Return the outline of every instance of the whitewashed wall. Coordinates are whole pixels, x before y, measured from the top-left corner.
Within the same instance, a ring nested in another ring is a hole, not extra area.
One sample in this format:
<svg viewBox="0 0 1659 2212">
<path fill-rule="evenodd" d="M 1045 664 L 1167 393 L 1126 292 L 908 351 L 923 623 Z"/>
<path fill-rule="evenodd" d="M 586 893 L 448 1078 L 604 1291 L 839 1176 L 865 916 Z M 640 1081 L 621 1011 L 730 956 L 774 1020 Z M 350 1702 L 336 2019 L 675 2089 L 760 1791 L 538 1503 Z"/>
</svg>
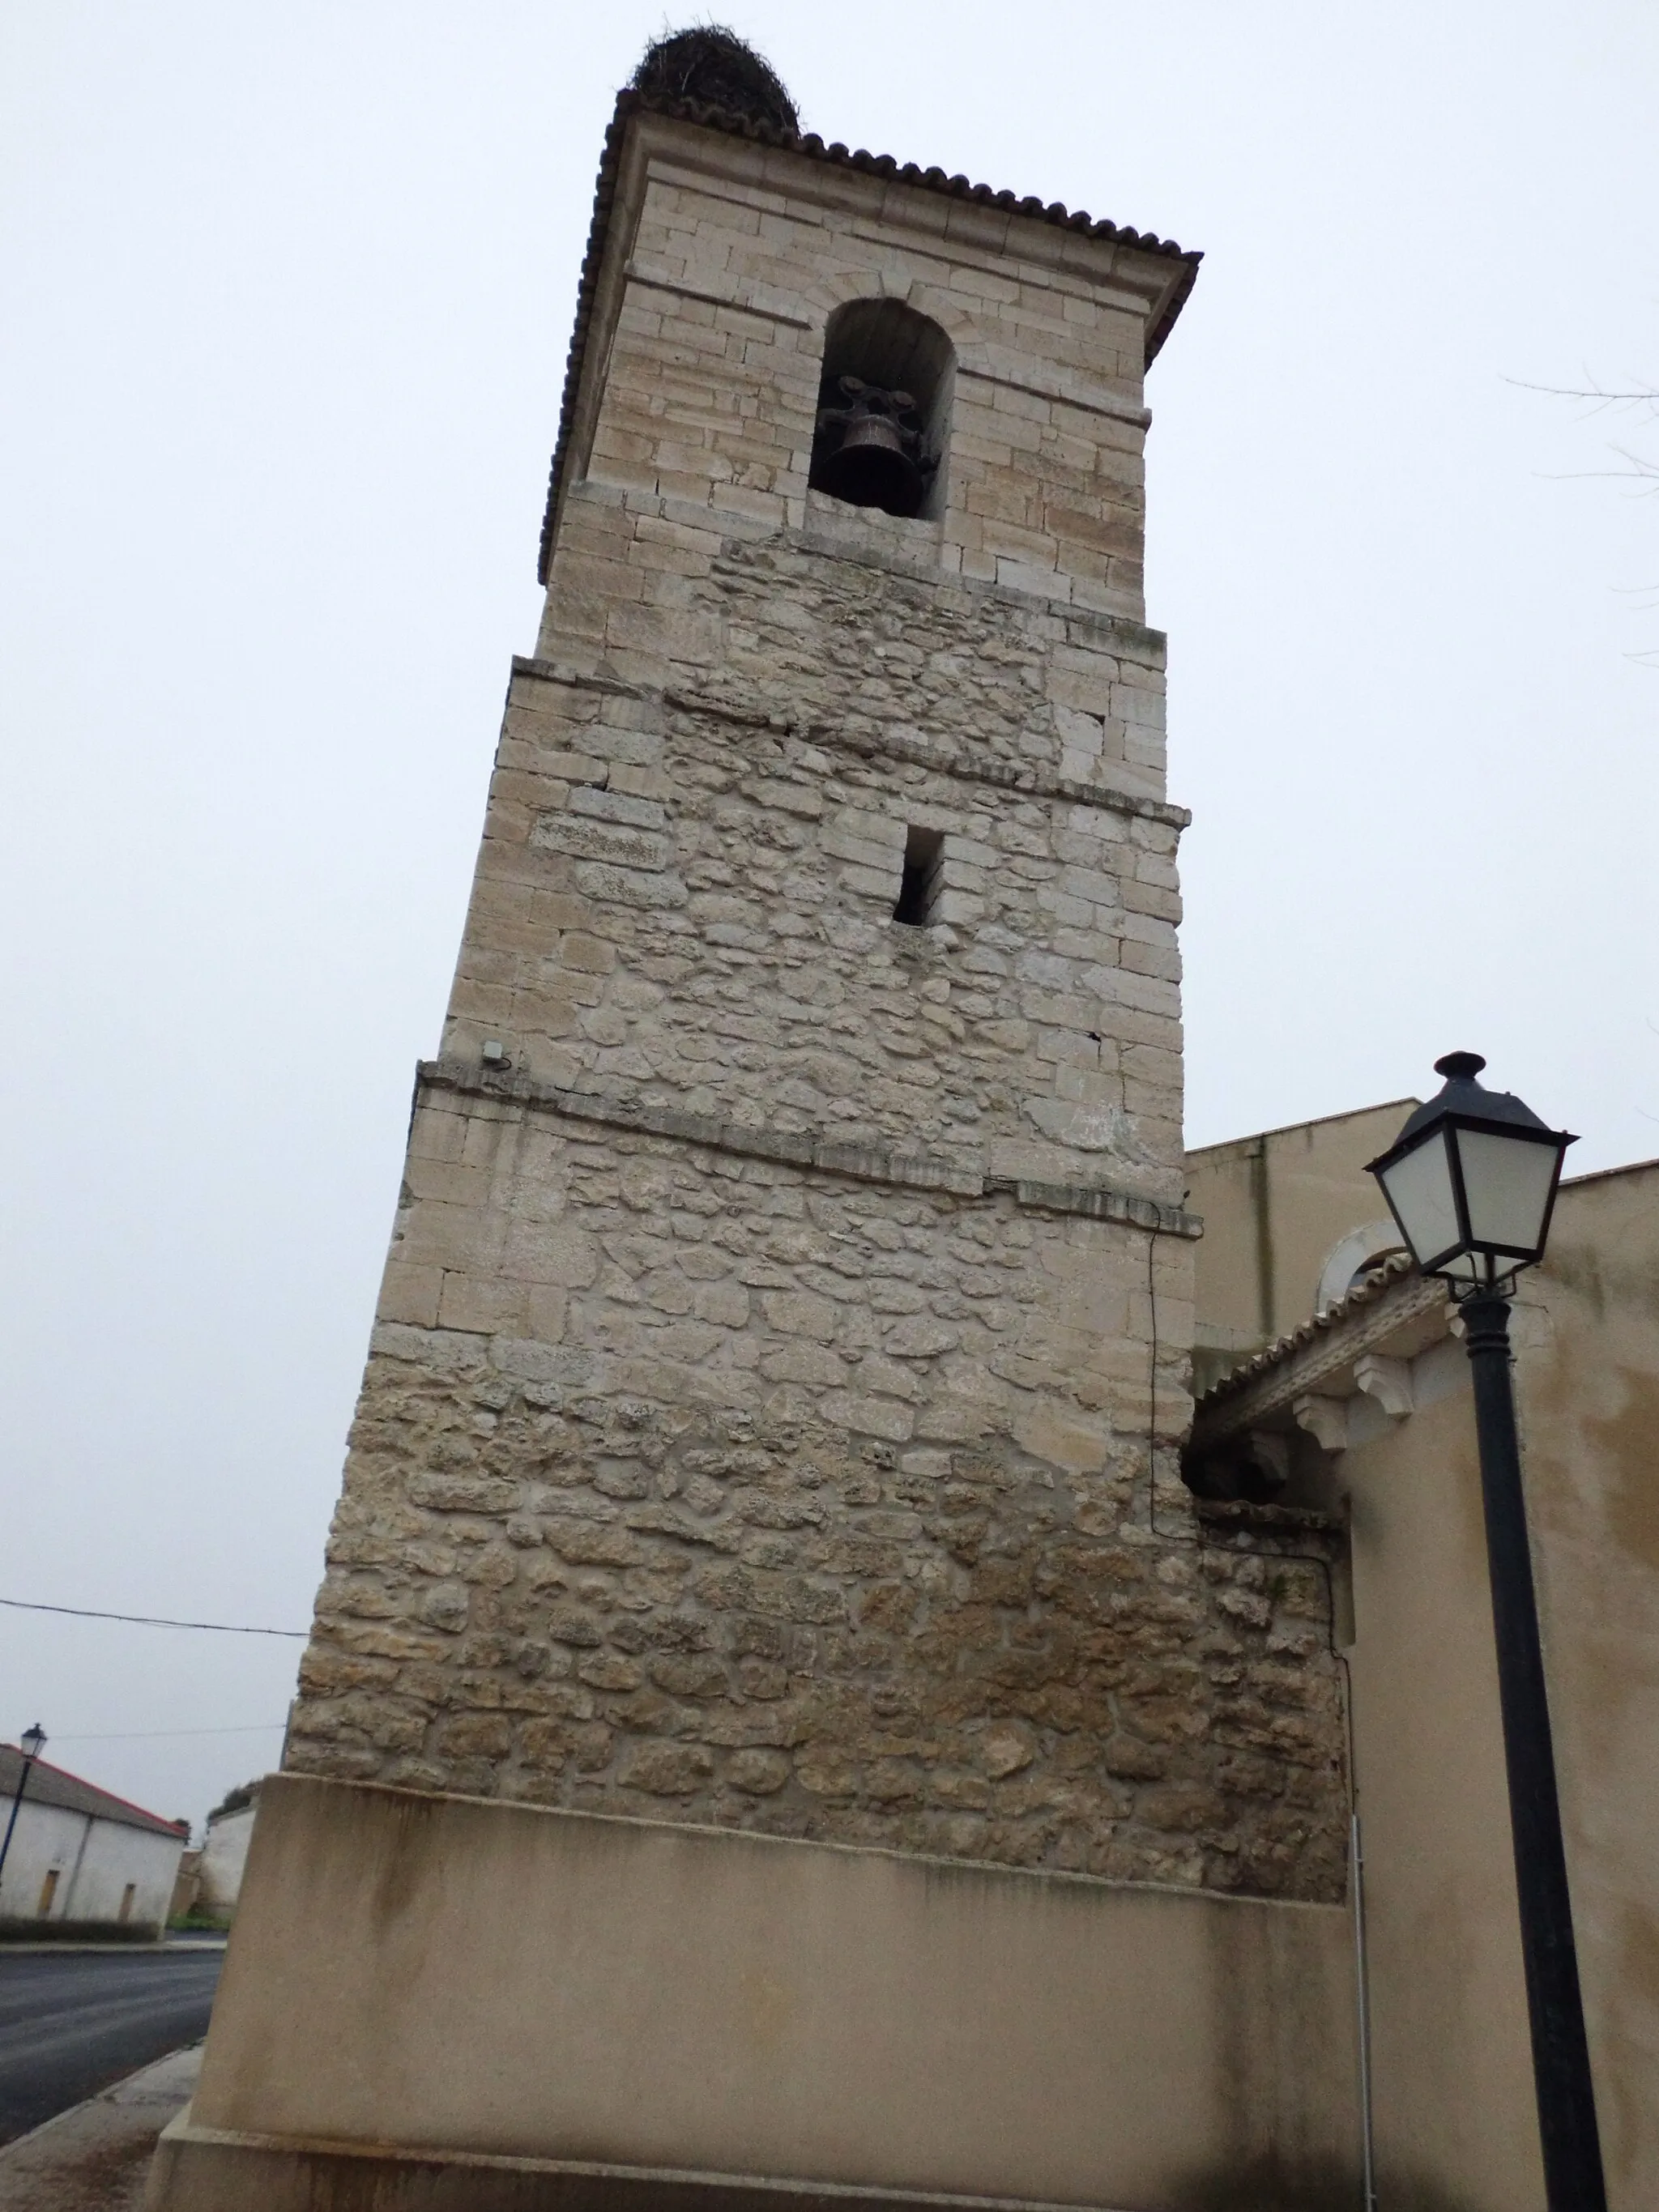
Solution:
<svg viewBox="0 0 1659 2212">
<path fill-rule="evenodd" d="M 198 1912 L 229 1923 L 236 1910 L 258 1804 L 251 1804 L 210 1822 L 202 1856 L 198 1891 Z"/>
<path fill-rule="evenodd" d="M 0 1920 L 37 1920 L 48 1876 L 55 1869 L 59 1875 L 47 1917 L 51 1921 L 117 1921 L 127 1884 L 135 1889 L 127 1920 L 137 1924 L 164 1925 L 184 1839 L 27 1801 L 21 1808 L 0 1883 Z"/>
</svg>

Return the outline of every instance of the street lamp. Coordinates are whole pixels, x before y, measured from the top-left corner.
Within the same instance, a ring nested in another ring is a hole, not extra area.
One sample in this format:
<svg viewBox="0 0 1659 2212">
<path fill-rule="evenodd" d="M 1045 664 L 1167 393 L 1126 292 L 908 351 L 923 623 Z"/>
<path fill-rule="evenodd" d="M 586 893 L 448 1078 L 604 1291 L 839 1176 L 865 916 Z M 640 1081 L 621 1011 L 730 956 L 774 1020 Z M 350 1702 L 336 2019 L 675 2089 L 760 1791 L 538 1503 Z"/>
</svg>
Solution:
<svg viewBox="0 0 1659 2212">
<path fill-rule="evenodd" d="M 1488 1091 L 1476 1079 L 1486 1063 L 1477 1054 L 1452 1053 L 1435 1064 L 1446 1080 L 1442 1091 L 1411 1115 L 1393 1148 L 1370 1164 L 1419 1269 L 1447 1279 L 1462 1315 L 1474 1391 L 1524 1966 L 1547 2198 L 1551 2212 L 1605 2212 L 1607 2202 L 1577 1966 L 1512 1393 L 1509 1316 L 1516 1273 L 1541 1259 L 1565 1150 L 1576 1138 L 1548 1128 L 1515 1096 Z"/>
<path fill-rule="evenodd" d="M 23 1760 L 3 1839 L 0 1841 L 0 1876 L 3 1876 L 3 1869 L 30 1772 L 47 1740 L 44 1730 L 38 1723 L 24 1732 L 20 1741 Z"/>
</svg>

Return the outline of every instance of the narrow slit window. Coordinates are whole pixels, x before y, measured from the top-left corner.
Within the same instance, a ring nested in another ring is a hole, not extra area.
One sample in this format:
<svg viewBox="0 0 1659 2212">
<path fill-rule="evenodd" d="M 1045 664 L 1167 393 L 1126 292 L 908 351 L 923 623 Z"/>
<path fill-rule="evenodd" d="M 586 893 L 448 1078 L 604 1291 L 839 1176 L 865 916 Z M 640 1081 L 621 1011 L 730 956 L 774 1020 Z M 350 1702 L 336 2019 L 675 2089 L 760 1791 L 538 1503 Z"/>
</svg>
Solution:
<svg viewBox="0 0 1659 2212">
<path fill-rule="evenodd" d="M 892 918 L 900 924 L 913 927 L 927 927 L 932 921 L 939 891 L 944 841 L 942 832 L 912 827 L 908 830 L 901 886 Z"/>
</svg>

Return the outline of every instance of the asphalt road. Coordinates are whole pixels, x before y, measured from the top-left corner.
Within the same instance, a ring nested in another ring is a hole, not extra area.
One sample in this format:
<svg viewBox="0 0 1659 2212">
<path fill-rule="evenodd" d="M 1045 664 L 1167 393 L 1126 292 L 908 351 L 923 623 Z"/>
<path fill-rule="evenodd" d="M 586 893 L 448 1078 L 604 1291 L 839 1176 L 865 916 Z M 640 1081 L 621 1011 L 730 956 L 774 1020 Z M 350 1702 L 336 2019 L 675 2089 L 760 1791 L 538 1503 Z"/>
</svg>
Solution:
<svg viewBox="0 0 1659 2212">
<path fill-rule="evenodd" d="M 8 2142 L 149 2062 L 204 2035 L 223 1959 L 222 1950 L 8 1954 L 0 1948 L 0 2142 Z"/>
</svg>

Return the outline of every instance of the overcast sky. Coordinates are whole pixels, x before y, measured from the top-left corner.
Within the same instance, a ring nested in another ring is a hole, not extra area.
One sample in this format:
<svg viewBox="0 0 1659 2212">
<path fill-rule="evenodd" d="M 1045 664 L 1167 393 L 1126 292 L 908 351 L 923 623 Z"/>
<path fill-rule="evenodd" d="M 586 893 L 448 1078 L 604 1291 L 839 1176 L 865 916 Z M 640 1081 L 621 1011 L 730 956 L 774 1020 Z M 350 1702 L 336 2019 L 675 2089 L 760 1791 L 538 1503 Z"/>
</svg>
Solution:
<svg viewBox="0 0 1659 2212">
<path fill-rule="evenodd" d="M 398 1182 L 414 1061 L 434 1050 L 462 917 L 510 653 L 534 642 L 536 543 L 599 147 L 613 94 L 664 19 L 655 1 L 9 2 L 0 10 L 0 918 L 4 957 L 0 1596 L 299 1629 L 307 1623 Z M 1149 618 L 1171 635 L 1171 794 L 1196 814 L 1184 848 L 1191 1141 L 1202 1143 L 1422 1089 L 1440 1052 L 1472 1046 L 1547 1116 L 1581 1130 L 1580 1169 L 1659 1153 L 1659 1024 L 1653 831 L 1659 787 L 1659 502 L 1635 497 L 1611 446 L 1659 452 L 1659 428 L 1521 388 L 1659 377 L 1659 11 L 1650 0 L 1392 0 L 1386 8 L 1219 0 L 844 9 L 763 0 L 728 8 L 823 135 L 1068 204 L 1206 249 L 1198 289 L 1151 378 Z M 273 1763 L 299 1644 L 0 1613 L 0 1735 L 41 1720 L 65 1764 L 162 1812 L 200 1817 L 227 1786 Z"/>
</svg>

